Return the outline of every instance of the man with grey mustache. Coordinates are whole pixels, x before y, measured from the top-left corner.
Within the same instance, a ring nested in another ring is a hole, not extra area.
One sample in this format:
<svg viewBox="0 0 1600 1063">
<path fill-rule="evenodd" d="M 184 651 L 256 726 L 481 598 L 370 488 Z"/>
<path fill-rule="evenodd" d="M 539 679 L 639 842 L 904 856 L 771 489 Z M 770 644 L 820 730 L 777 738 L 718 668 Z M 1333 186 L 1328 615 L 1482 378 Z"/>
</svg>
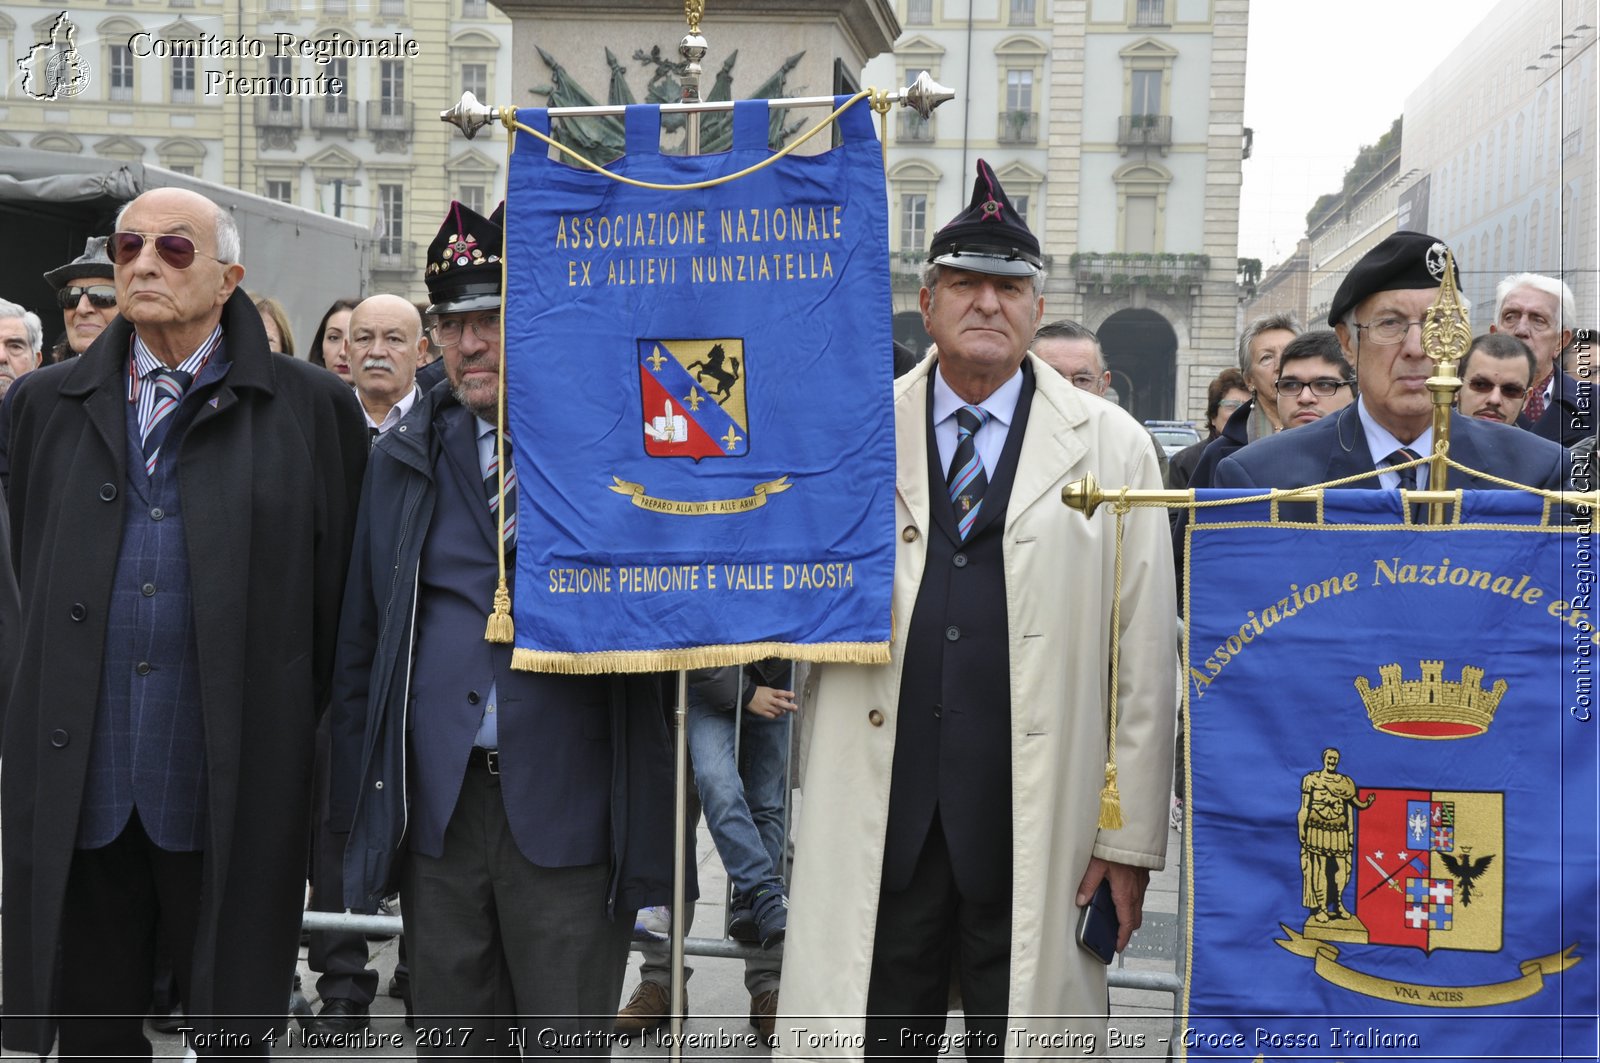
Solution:
<svg viewBox="0 0 1600 1063">
<path fill-rule="evenodd" d="M 374 438 L 399 422 L 419 395 L 415 380 L 419 359 L 427 348 L 421 317 L 414 305 L 399 296 L 382 294 L 373 296 L 360 303 L 352 313 L 349 328 L 352 381 Z"/>
</svg>

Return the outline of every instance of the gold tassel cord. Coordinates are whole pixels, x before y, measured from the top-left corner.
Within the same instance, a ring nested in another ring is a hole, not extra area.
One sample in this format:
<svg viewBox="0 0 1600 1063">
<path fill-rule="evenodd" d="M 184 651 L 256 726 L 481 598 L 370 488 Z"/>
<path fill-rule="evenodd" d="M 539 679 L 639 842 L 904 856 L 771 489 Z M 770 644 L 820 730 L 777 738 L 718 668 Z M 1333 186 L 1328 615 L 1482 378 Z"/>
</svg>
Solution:
<svg viewBox="0 0 1600 1063">
<path fill-rule="evenodd" d="M 498 568 L 498 582 L 491 613 L 487 620 L 485 638 L 487 642 L 505 644 L 514 642 L 514 622 L 510 609 L 510 596 L 506 570 L 505 523 L 507 518 L 506 495 L 505 431 L 506 425 L 506 322 L 503 307 L 499 319 L 499 351 L 496 435 L 498 492 L 496 548 Z M 502 294 L 507 288 L 507 247 L 502 239 L 500 259 Z M 515 129 L 507 137 L 507 168 L 509 172 L 515 145 Z"/>
<path fill-rule="evenodd" d="M 1110 640 L 1110 685 L 1108 719 L 1107 759 L 1105 769 L 1105 784 L 1100 793 L 1098 828 L 1113 830 L 1124 828 L 1124 821 L 1117 781 L 1116 750 L 1119 718 L 1118 705 L 1120 673 L 1120 632 L 1121 606 L 1124 570 L 1124 541 L 1125 517 L 1131 507 L 1126 501 L 1127 488 L 1115 506 L 1115 558 Z"/>
<path fill-rule="evenodd" d="M 509 130 L 525 132 L 570 158 L 585 168 L 622 184 L 643 189 L 667 191 L 684 191 L 710 188 L 735 181 L 764 169 L 795 151 L 823 130 L 832 126 L 842 114 L 864 99 L 872 97 L 878 90 L 870 87 L 855 94 L 834 110 L 823 120 L 791 143 L 761 161 L 734 173 L 702 181 L 679 184 L 668 184 L 642 181 L 610 171 L 549 136 L 518 122 L 515 108 L 502 108 L 500 112 L 501 121 Z"/>
</svg>

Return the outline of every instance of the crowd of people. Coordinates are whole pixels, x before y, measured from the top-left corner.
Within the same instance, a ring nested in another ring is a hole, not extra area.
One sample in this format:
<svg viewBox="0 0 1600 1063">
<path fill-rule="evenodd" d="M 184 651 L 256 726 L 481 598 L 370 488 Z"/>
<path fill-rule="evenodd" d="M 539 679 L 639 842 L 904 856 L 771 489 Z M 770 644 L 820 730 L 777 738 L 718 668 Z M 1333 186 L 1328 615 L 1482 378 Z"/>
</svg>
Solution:
<svg viewBox="0 0 1600 1063">
<path fill-rule="evenodd" d="M 1427 465 L 1389 471 L 1432 454 L 1432 399 L 1425 383 L 1434 370 L 1422 342 L 1423 317 L 1441 285 L 1443 244 L 1429 235 L 1402 230 L 1388 236 L 1356 263 L 1335 294 L 1324 329 L 1304 331 L 1292 315 L 1274 314 L 1254 320 L 1241 335 L 1238 370 L 1229 367 L 1210 386 L 1207 416 L 1212 436 L 1175 457 L 1169 487 L 1299 487 L 1377 470 L 1376 486 L 1427 488 Z M 1476 470 L 1534 487 L 1562 487 L 1594 447 L 1593 330 L 1579 328 L 1573 292 L 1560 278 L 1520 272 L 1499 281 L 1487 330 L 1475 336 L 1456 370 L 1461 383 L 1452 420 L 1452 456 Z M 1470 476 L 1452 486 L 1493 487 L 1490 481 Z M 1519 431 L 1500 435 L 1479 422 Z M 1311 432 L 1276 438 L 1297 427 Z"/>
<path fill-rule="evenodd" d="M 519 538 L 516 440 L 501 425 L 502 219 L 453 204 L 427 251 L 424 308 L 391 294 L 334 301 L 299 359 L 284 306 L 245 294 L 244 253 L 228 213 L 193 192 L 165 188 L 139 195 L 77 259 L 49 272 L 67 328 L 46 357 L 38 315 L 0 300 L 0 553 L 0 663 L 3 667 L 4 1046 L 45 1055 L 148 1058 L 147 1015 L 182 1027 L 199 1054 L 262 1054 L 291 989 L 308 874 L 314 910 L 376 912 L 399 896 L 405 955 L 389 987 L 416 1020 L 466 1032 L 418 1042 L 423 1054 L 495 1055 L 486 1039 L 537 1021 L 563 1044 L 604 1055 L 609 1036 L 666 1022 L 674 800 L 666 677 L 553 675 L 512 669 L 510 644 L 484 639 L 484 617 Z M 1434 238 L 1402 231 L 1383 239 L 1343 280 L 1323 331 L 1278 314 L 1252 323 L 1206 397 L 1209 438 L 1172 458 L 1105 393 L 1111 377 L 1095 333 L 1075 321 L 1046 321 L 1041 247 L 982 159 L 970 203 L 932 238 L 919 300 L 934 352 L 918 364 L 897 350 L 894 639 L 889 667 L 760 663 L 694 673 L 686 723 L 698 801 L 733 888 L 726 935 L 749 944 L 750 1022 L 780 1056 L 931 1058 L 944 1052 L 952 988 L 962 1002 L 968 1058 L 1104 1036 L 1105 965 L 1073 940 L 1078 910 L 1107 891 L 1119 950 L 1139 926 L 1149 872 L 1164 866 L 1174 754 L 1177 625 L 1170 529 L 1156 509 L 1133 509 L 1120 535 L 1061 506 L 1063 485 L 1295 487 L 1376 471 L 1380 487 L 1425 486 L 1433 426 L 1420 324 L 1442 280 Z M 1593 447 L 1593 386 L 1560 368 L 1575 339 L 1573 295 L 1559 280 L 1521 273 L 1500 284 L 1490 325 L 1465 358 L 1451 454 L 1480 473 L 1452 485 L 1561 487 L 1572 479 L 1572 445 Z M 317 931 L 309 944 L 322 1009 L 306 1025 L 328 1035 L 365 1030 L 379 986 L 362 934 Z M 796 732 L 807 751 L 792 863 L 786 836 Z M 621 1003 L 630 940 L 647 937 L 638 990 Z M 803 1025 L 810 1039 L 785 1043 L 777 1031 Z M 1123 659 L 1106 667 L 1114 628 Z"/>
</svg>

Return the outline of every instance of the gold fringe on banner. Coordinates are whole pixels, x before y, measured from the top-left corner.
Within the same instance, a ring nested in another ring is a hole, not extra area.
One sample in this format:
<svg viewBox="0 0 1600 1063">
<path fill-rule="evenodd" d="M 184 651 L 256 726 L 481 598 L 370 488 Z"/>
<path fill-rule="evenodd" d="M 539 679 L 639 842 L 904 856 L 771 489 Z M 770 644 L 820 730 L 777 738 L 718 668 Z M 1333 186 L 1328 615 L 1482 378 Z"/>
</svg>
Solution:
<svg viewBox="0 0 1600 1063">
<path fill-rule="evenodd" d="M 815 663 L 837 663 L 881 665 L 890 663 L 889 642 L 841 642 L 810 644 L 778 642 L 758 642 L 673 649 L 576 653 L 517 648 L 513 650 L 512 667 L 519 670 L 574 675 L 659 672 L 746 664 L 772 657 Z"/>
</svg>

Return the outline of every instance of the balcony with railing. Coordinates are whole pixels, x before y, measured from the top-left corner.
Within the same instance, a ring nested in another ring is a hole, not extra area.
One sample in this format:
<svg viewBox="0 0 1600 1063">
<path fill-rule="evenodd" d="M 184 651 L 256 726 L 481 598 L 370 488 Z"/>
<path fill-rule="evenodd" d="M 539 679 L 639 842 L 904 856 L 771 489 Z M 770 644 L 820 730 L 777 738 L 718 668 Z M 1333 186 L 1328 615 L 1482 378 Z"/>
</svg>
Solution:
<svg viewBox="0 0 1600 1063">
<path fill-rule="evenodd" d="M 413 126 L 413 112 L 412 105 L 409 101 L 394 99 L 380 98 L 366 101 L 366 124 L 369 132 L 410 132 Z"/>
<path fill-rule="evenodd" d="M 1121 294 L 1137 289 L 1191 295 L 1197 294 L 1210 266 L 1210 256 L 1201 254 L 1102 252 L 1078 252 L 1070 256 L 1069 266 L 1080 294 Z"/>
<path fill-rule="evenodd" d="M 416 268 L 416 242 L 384 236 L 378 239 L 373 246 L 374 250 L 373 268 L 377 270 L 410 271 Z"/>
<path fill-rule="evenodd" d="M 1038 140 L 1038 112 L 1015 110 L 1002 110 L 998 116 L 997 139 L 1000 144 L 1035 144 Z"/>
<path fill-rule="evenodd" d="M 1171 115 L 1138 114 L 1119 116 L 1118 144 L 1124 154 L 1134 147 L 1155 147 L 1164 155 L 1172 142 Z"/>
<path fill-rule="evenodd" d="M 1136 0 L 1134 26 L 1164 26 L 1169 24 L 1167 19 L 1166 6 L 1167 0 Z"/>
<path fill-rule="evenodd" d="M 299 131 L 303 126 L 302 102 L 281 96 L 261 96 L 254 100 L 254 119 L 256 127 L 264 129 Z"/>
<path fill-rule="evenodd" d="M 915 112 L 902 110 L 897 117 L 897 128 L 896 133 L 897 141 L 903 143 L 930 143 L 936 140 L 932 118 L 925 119 Z"/>
<path fill-rule="evenodd" d="M 356 131 L 358 123 L 355 109 L 349 106 L 349 101 L 343 97 L 329 97 L 319 102 L 313 101 L 309 109 L 310 124 L 311 128 L 320 132 L 337 132 L 352 133 Z"/>
</svg>

